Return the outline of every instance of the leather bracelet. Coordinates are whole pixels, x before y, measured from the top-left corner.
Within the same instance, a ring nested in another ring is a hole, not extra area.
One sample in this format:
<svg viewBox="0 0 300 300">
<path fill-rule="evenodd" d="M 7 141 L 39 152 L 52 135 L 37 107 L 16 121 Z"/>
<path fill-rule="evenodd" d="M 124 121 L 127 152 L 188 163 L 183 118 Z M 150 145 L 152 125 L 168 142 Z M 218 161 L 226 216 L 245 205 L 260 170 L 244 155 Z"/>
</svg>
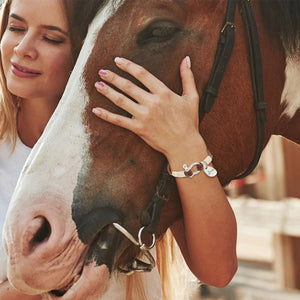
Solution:
<svg viewBox="0 0 300 300">
<path fill-rule="evenodd" d="M 215 177 L 217 174 L 217 170 L 209 165 L 211 163 L 213 158 L 212 154 L 209 154 L 205 159 L 200 162 L 196 162 L 192 163 L 189 167 L 185 164 L 183 166 L 184 171 L 171 171 L 170 166 L 167 167 L 168 173 L 174 177 L 181 178 L 191 178 L 198 174 L 202 171 L 209 177 Z M 192 168 L 196 167 L 196 171 L 192 171 Z"/>
</svg>

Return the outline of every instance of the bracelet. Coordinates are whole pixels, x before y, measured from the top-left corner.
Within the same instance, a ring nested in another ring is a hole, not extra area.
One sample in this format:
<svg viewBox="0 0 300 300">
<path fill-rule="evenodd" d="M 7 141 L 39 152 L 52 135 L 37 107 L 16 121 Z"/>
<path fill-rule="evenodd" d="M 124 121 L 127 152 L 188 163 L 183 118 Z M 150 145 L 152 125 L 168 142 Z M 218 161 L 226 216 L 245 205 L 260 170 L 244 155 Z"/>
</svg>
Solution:
<svg viewBox="0 0 300 300">
<path fill-rule="evenodd" d="M 200 162 L 201 163 L 197 162 L 192 163 L 189 167 L 185 164 L 183 166 L 184 171 L 171 171 L 170 166 L 169 164 L 167 168 L 168 172 L 168 173 L 174 177 L 181 178 L 191 178 L 196 175 L 200 173 L 203 169 L 203 172 L 209 177 L 215 177 L 217 174 L 217 170 L 209 165 L 212 161 L 213 157 L 210 153 L 205 159 Z M 192 171 L 192 167 L 193 168 L 196 167 L 196 171 Z"/>
</svg>

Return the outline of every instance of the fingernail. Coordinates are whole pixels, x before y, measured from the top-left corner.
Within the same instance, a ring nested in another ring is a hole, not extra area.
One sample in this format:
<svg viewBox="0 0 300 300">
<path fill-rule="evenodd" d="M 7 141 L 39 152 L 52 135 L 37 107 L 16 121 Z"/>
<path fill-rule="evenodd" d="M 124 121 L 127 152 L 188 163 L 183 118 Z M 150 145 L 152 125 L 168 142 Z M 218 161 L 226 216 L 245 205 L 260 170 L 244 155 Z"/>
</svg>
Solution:
<svg viewBox="0 0 300 300">
<path fill-rule="evenodd" d="M 106 75 L 109 73 L 105 70 L 101 69 L 102 70 L 99 70 L 98 74 L 101 75 L 105 76 Z"/>
<path fill-rule="evenodd" d="M 116 64 L 122 64 L 124 61 L 124 59 L 120 57 L 116 57 L 114 60 Z"/>
<path fill-rule="evenodd" d="M 105 86 L 103 82 L 96 82 L 95 84 L 96 88 L 100 89 L 100 90 L 104 88 L 104 86 Z"/>
<path fill-rule="evenodd" d="M 98 115 L 101 115 L 101 111 L 102 112 L 100 108 L 94 108 L 93 107 L 92 112 Z"/>
<path fill-rule="evenodd" d="M 185 61 L 186 59 L 186 64 L 187 68 L 191 69 L 191 60 L 189 56 L 186 56 Z"/>
</svg>

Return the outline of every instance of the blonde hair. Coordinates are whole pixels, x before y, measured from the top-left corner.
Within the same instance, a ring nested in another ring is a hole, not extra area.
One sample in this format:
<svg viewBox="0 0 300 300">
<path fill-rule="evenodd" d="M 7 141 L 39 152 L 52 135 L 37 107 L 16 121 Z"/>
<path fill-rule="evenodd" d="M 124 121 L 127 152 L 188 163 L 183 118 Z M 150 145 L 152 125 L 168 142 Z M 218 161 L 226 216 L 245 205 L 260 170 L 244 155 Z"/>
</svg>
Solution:
<svg viewBox="0 0 300 300">
<path fill-rule="evenodd" d="M 194 299 L 193 293 L 197 292 L 197 280 L 191 272 L 186 264 L 179 247 L 170 229 L 168 229 L 162 238 L 157 244 L 157 264 L 160 275 L 163 295 L 163 300 L 183 300 Z"/>
<path fill-rule="evenodd" d="M 170 229 L 168 229 L 164 235 L 156 242 L 156 255 L 157 257 L 156 262 L 160 276 L 161 282 L 161 286 L 164 300 L 183 300 L 194 299 L 197 292 L 198 282 L 196 278 L 191 272 L 185 262 L 178 245 Z M 127 277 L 126 300 L 149 300 L 144 290 L 143 281 L 139 272 Z"/>
<path fill-rule="evenodd" d="M 137 300 L 135 299 L 143 300 L 147 300 L 147 297 L 145 293 L 143 282 L 142 278 L 140 273 L 134 273 L 134 274 L 127 277 L 126 286 L 126 300 Z"/>
<path fill-rule="evenodd" d="M 18 108 L 18 97 L 15 96 L 8 91 L 2 63 L 2 60 L 0 60 L 0 85 L 1 89 L 0 100 L 0 139 L 1 143 L 5 141 L 8 137 L 11 137 L 15 146 L 17 136 L 17 127 L 16 116 Z M 1 41 L 3 36 L 6 29 L 8 21 L 8 16 L 11 4 L 11 0 L 8 0 L 4 2 L 1 8 L 0 38 Z"/>
</svg>

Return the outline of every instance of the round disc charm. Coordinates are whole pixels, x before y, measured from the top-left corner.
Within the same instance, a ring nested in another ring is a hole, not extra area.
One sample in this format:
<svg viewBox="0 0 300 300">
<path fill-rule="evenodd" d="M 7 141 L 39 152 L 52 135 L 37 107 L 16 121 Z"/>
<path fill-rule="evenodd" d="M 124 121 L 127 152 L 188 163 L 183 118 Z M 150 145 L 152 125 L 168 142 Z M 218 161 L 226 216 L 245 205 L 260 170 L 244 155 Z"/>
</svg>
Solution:
<svg viewBox="0 0 300 300">
<path fill-rule="evenodd" d="M 206 166 L 208 167 L 203 168 L 203 172 L 209 177 L 215 177 L 217 174 L 217 170 L 214 168 L 210 166 Z"/>
</svg>

